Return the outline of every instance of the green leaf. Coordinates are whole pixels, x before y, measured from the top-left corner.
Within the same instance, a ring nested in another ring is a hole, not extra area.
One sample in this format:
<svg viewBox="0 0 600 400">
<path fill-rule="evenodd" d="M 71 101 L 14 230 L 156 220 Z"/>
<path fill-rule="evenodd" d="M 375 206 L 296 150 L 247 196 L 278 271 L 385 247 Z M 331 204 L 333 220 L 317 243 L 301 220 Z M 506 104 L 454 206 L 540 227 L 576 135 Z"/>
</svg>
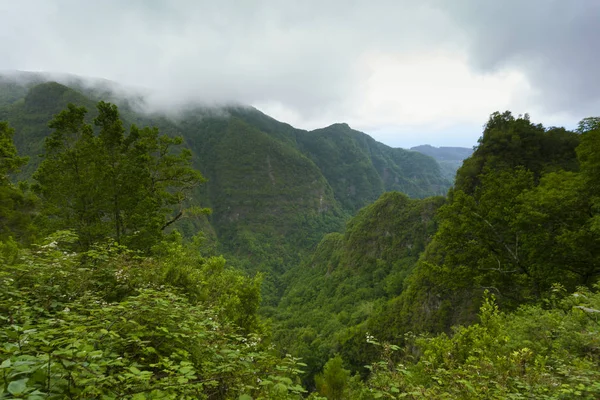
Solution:
<svg viewBox="0 0 600 400">
<path fill-rule="evenodd" d="M 25 378 L 25 379 L 18 380 L 16 381 L 10 382 L 7 389 L 9 393 L 16 396 L 24 393 L 27 387 L 27 385 L 26 384 L 29 378 Z"/>
<path fill-rule="evenodd" d="M 142 374 L 141 373 L 141 371 L 137 368 L 133 366 L 132 365 L 129 369 L 130 372 L 136 375 Z"/>
<path fill-rule="evenodd" d="M 185 366 L 181 368 L 180 368 L 179 372 L 182 374 L 187 374 L 193 371 L 193 367 L 189 366 Z"/>
</svg>

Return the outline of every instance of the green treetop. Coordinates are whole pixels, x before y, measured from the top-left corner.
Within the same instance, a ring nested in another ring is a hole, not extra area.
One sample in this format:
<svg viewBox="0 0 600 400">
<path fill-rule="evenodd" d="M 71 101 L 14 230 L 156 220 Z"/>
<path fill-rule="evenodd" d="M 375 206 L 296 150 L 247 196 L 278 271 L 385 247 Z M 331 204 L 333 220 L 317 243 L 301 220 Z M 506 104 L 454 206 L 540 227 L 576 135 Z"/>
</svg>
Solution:
<svg viewBox="0 0 600 400">
<path fill-rule="evenodd" d="M 11 182 L 9 175 L 14 173 L 27 162 L 27 158 L 18 156 L 16 148 L 13 141 L 14 130 L 5 122 L 0 122 L 0 238 L 4 238 L 8 236 L 12 236 L 23 240 L 31 234 L 31 213 L 29 212 L 33 206 L 33 199 L 27 195 L 18 187 Z"/>
<path fill-rule="evenodd" d="M 98 116 L 94 120 L 98 133 L 85 120 L 87 109 L 70 104 L 67 109 L 56 115 L 49 125 L 54 130 L 46 140 L 44 160 L 34 175 L 37 191 L 44 202 L 44 213 L 48 218 L 48 226 L 53 229 L 74 228 L 78 235 L 82 248 L 88 248 L 93 243 L 106 237 L 110 237 L 133 248 L 148 249 L 158 241 L 165 229 L 184 215 L 187 197 L 193 188 L 205 180 L 202 175 L 191 167 L 191 155 L 188 149 L 177 151 L 173 147 L 182 144 L 182 139 L 161 135 L 156 128 L 132 126 L 127 136 L 116 105 L 100 102 L 98 106 Z"/>
</svg>

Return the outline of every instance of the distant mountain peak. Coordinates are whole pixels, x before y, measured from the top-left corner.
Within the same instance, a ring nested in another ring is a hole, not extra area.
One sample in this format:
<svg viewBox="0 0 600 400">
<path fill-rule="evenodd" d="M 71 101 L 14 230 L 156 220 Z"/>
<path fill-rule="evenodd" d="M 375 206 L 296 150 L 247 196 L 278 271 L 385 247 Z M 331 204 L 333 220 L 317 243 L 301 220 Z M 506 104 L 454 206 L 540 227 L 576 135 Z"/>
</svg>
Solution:
<svg viewBox="0 0 600 400">
<path fill-rule="evenodd" d="M 410 150 L 419 152 L 430 156 L 434 158 L 439 161 L 462 161 L 467 158 L 472 154 L 473 150 L 472 148 L 460 147 L 454 147 L 446 146 L 436 147 L 429 144 L 424 144 L 426 145 L 421 145 L 410 148 Z"/>
<path fill-rule="evenodd" d="M 339 123 L 335 123 L 328 126 L 324 128 L 320 128 L 323 129 L 331 129 L 352 130 L 352 129 L 347 123 L 341 122 Z"/>
<path fill-rule="evenodd" d="M 473 148 L 459 147 L 436 147 L 429 144 L 421 145 L 410 148 L 411 151 L 415 151 L 429 156 L 435 159 L 439 164 L 443 172 L 448 179 L 454 179 L 456 172 L 466 158 L 470 157 L 473 152 Z"/>
</svg>

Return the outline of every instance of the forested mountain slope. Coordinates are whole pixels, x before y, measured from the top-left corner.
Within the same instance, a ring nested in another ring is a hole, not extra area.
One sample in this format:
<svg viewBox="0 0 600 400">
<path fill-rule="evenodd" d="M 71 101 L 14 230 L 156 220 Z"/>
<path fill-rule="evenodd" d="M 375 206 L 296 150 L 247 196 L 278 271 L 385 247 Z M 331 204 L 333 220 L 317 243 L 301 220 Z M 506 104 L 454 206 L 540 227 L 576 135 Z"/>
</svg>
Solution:
<svg viewBox="0 0 600 400">
<path fill-rule="evenodd" d="M 370 389 L 393 399 L 401 393 L 410 398 L 455 398 L 506 398 L 518 393 L 529 393 L 536 398 L 594 397 L 600 389 L 588 379 L 600 375 L 596 319 L 598 295 L 589 290 L 597 290 L 600 273 L 600 237 L 598 233 L 598 147 L 600 136 L 599 118 L 584 119 L 576 133 L 532 123 L 527 116 L 516 118 L 508 113 L 493 113 L 472 156 L 459 168 L 456 183 L 445 202 L 438 199 L 410 200 L 399 194 L 387 193 L 349 222 L 346 232 L 327 235 L 306 264 L 287 273 L 291 284 L 274 314 L 280 323 L 275 332 L 278 345 L 307 360 L 309 373 L 317 373 L 316 367 L 330 356 L 322 373 L 313 380 L 320 393 L 329 393 L 334 385 L 352 399 L 360 396 L 350 377 L 352 371 L 369 375 Z M 526 365 L 519 371 L 511 368 L 513 361 Z M 561 381 L 563 389 L 554 389 Z"/>
<path fill-rule="evenodd" d="M 421 171 L 413 165 L 436 165 L 432 158 L 385 147 L 340 123 L 316 132 L 300 131 L 249 108 L 206 109 L 192 108 L 174 117 L 136 112 L 130 101 L 117 106 L 94 99 L 104 89 L 72 88 L 56 83 L 31 81 L 24 86 L 3 81 L 0 130 L 0 335 L 1 398 L 133 398 L 301 399 L 308 389 L 310 399 L 487 398 L 591 399 L 600 397 L 599 287 L 600 269 L 600 118 L 585 118 L 575 132 L 532 123 L 527 115 L 516 118 L 509 112 L 492 114 L 472 156 L 465 160 L 447 197 L 412 198 L 399 192 L 384 193 L 348 221 L 349 215 L 378 192 L 397 186 L 416 196 L 438 191 L 440 181 L 434 170 Z M 31 155 L 30 162 L 19 155 L 13 139 Z M 238 268 L 269 273 L 250 278 Z M 237 268 L 229 268 L 219 253 L 224 252 Z M 199 205 L 214 208 L 210 218 Z M 32 178 L 16 185 L 17 177 Z"/>
<path fill-rule="evenodd" d="M 395 393 L 409 392 L 411 398 L 507 398 L 525 395 L 534 398 L 596 398 L 600 387 L 595 383 L 600 371 L 598 348 L 598 283 L 600 276 L 600 237 L 598 229 L 598 171 L 600 148 L 600 118 L 589 118 L 582 120 L 576 132 L 531 123 L 528 116 L 515 118 L 510 112 L 492 114 L 473 154 L 458 171 L 455 186 L 437 214 L 439 228 L 404 284 L 401 293 L 365 322 L 356 337 L 366 336 L 368 342 L 383 350 L 385 362 L 400 361 L 397 367 L 380 363 L 371 365 L 371 388 L 393 397 Z M 441 333 L 429 339 L 432 333 Z"/>
<path fill-rule="evenodd" d="M 386 190 L 401 190 L 415 197 L 446 193 L 450 181 L 443 178 L 438 165 L 431 158 L 399 149 L 392 149 L 342 124 L 311 132 L 302 131 L 275 120 L 252 108 L 232 107 L 217 109 L 190 106 L 187 110 L 170 117 L 160 113 L 146 114 L 135 108 L 141 99 L 134 97 L 117 100 L 125 125 L 155 126 L 168 135 L 181 135 L 192 152 L 192 162 L 209 180 L 196 192 L 195 201 L 214 210 L 207 222 L 188 220 L 183 229 L 191 234 L 201 225 L 211 239 L 249 270 L 276 271 L 276 275 L 295 263 L 327 233 L 339 230 L 349 215 L 375 199 Z M 23 170 L 20 177 L 30 176 L 37 167 L 44 139 L 49 134 L 48 121 L 69 103 L 86 106 L 89 120 L 96 116 L 95 103 L 102 96 L 119 99 L 119 95 L 105 82 L 95 86 L 72 77 L 63 79 L 73 87 L 51 82 L 43 83 L 44 76 L 22 72 L 17 83 L 13 75 L 0 78 L 0 120 L 7 120 L 15 129 L 15 142 L 20 152 L 31 157 L 31 161 Z"/>
<path fill-rule="evenodd" d="M 458 171 L 455 187 L 450 191 L 447 202 L 439 211 L 440 228 L 420 259 L 405 291 L 374 320 L 371 327 L 390 339 L 408 331 L 447 331 L 452 325 L 474 321 L 481 297 L 486 290 L 494 293 L 503 307 L 513 309 L 524 303 L 539 301 L 549 295 L 554 284 L 558 284 L 570 291 L 583 284 L 590 287 L 596 283 L 600 274 L 599 239 L 595 226 L 595 188 L 591 183 L 597 178 L 593 162 L 598 130 L 570 132 L 562 128 L 545 128 L 540 124 L 534 124 L 527 118 L 515 118 L 509 112 L 493 114 L 474 153 Z"/>
<path fill-rule="evenodd" d="M 433 157 L 437 161 L 446 177 L 452 180 L 454 180 L 457 171 L 462 164 L 464 160 L 468 158 L 472 153 L 474 149 L 461 147 L 436 147 L 429 145 L 421 145 L 409 149 Z"/>
<path fill-rule="evenodd" d="M 315 373 L 327 359 L 335 353 L 340 353 L 355 365 L 360 365 L 355 359 L 359 354 L 369 350 L 363 344 L 364 334 L 355 342 L 354 334 L 367 319 L 379 313 L 386 300 L 393 298 L 402 292 L 406 277 L 410 275 L 420 255 L 436 229 L 434 218 L 435 212 L 444 202 L 444 197 L 433 197 L 425 199 L 411 199 L 401 193 L 388 191 L 372 204 L 364 208 L 349 221 L 344 232 L 328 234 L 319 244 L 313 255 L 287 276 L 287 289 L 274 315 L 278 322 L 275 338 L 278 346 L 304 359 L 311 373 Z M 361 360 L 366 359 L 366 354 L 362 354 Z"/>
</svg>

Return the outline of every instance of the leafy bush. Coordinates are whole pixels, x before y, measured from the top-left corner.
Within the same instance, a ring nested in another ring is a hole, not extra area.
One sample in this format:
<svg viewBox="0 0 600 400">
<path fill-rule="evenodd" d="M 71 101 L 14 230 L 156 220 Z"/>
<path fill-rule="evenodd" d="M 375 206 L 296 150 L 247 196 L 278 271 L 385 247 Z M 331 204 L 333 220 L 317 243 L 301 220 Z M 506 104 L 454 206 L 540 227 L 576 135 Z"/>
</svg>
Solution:
<svg viewBox="0 0 600 400">
<path fill-rule="evenodd" d="M 150 398 L 236 398 L 243 394 L 257 398 L 297 398 L 304 389 L 296 383 L 300 365 L 296 359 L 275 357 L 263 344 L 256 325 L 247 319 L 245 328 L 235 324 L 249 308 L 255 312 L 259 301 L 245 305 L 244 293 L 253 291 L 258 300 L 258 284 L 244 281 L 239 274 L 225 269 L 219 260 L 208 260 L 194 268 L 178 262 L 190 259 L 182 248 L 172 244 L 154 259 L 139 256 L 113 243 L 80 254 L 63 250 L 78 238 L 70 232 L 58 232 L 43 245 L 15 254 L 15 246 L 4 245 L 0 279 L 3 289 L 0 293 L 0 358 L 0 398 L 54 399 L 65 398 L 139 399 Z M 223 283 L 229 277 L 237 278 L 230 292 Z M 176 272 L 177 265 L 185 265 Z"/>
<path fill-rule="evenodd" d="M 433 337 L 408 335 L 405 347 L 379 343 L 372 337 L 367 337 L 371 343 L 383 349 L 381 360 L 369 366 L 372 373 L 366 385 L 354 394 L 352 398 L 469 399 L 475 398 L 504 399 L 530 398 L 534 399 L 566 399 L 577 398 L 594 399 L 600 397 L 600 328 L 598 316 L 600 312 L 600 295 L 583 288 L 570 296 L 564 296 L 561 286 L 557 286 L 548 308 L 537 305 L 525 306 L 513 313 L 500 313 L 493 297 L 487 296 L 479 314 L 480 322 L 466 327 L 456 327 L 452 335 L 441 334 Z"/>
</svg>

